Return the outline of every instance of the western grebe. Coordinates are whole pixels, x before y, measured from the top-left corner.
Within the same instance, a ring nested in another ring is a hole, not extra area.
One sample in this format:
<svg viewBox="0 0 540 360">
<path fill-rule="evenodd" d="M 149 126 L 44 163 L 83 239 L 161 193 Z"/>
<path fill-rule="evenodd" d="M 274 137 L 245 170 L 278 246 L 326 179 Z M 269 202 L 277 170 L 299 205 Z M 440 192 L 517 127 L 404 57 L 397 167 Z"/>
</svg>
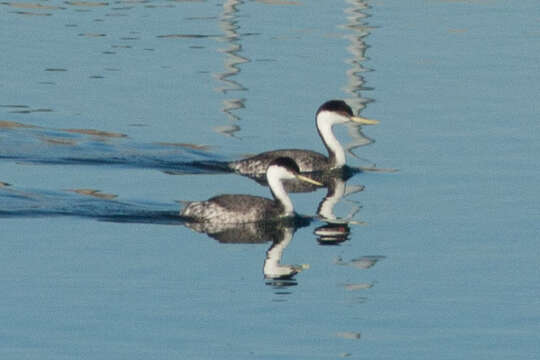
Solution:
<svg viewBox="0 0 540 360">
<path fill-rule="evenodd" d="M 258 196 L 244 195 L 220 195 L 201 202 L 189 202 L 180 213 L 181 216 L 187 218 L 192 221 L 204 222 L 227 223 L 244 223 L 264 221 L 270 221 L 285 217 L 294 216 L 294 210 L 293 205 L 283 185 L 283 180 L 296 178 L 300 180 L 322 186 L 322 184 L 299 174 L 299 167 L 292 159 L 281 157 L 271 162 L 266 171 L 267 180 L 274 200 Z"/>
<path fill-rule="evenodd" d="M 267 168 L 272 161 L 280 157 L 288 157 L 293 159 L 298 165 L 301 172 L 325 171 L 342 168 L 346 164 L 345 151 L 333 133 L 332 128 L 335 124 L 340 124 L 348 122 L 352 122 L 365 125 L 370 124 L 377 124 L 378 120 L 371 120 L 360 117 L 354 116 L 351 107 L 341 100 L 330 100 L 321 105 L 316 113 L 316 124 L 318 132 L 328 152 L 328 157 L 314 151 L 298 149 L 288 149 L 269 151 L 245 159 L 234 161 L 228 163 L 229 168 L 240 174 L 247 175 L 260 175 L 265 173 Z"/>
</svg>

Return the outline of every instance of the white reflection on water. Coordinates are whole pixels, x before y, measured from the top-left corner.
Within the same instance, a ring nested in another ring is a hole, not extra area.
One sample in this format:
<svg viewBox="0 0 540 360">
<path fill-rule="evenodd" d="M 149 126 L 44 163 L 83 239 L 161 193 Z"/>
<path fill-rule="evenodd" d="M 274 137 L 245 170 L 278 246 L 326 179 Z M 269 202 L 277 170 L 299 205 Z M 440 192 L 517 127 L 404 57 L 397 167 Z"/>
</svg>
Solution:
<svg viewBox="0 0 540 360">
<path fill-rule="evenodd" d="M 240 0 L 226 0 L 223 5 L 223 11 L 219 19 L 219 25 L 225 35 L 217 40 L 224 42 L 229 46 L 225 49 L 218 49 L 219 52 L 225 54 L 224 63 L 225 71 L 214 76 L 224 84 L 215 90 L 224 94 L 231 92 L 246 92 L 248 89 L 241 84 L 238 80 L 233 78 L 241 72 L 241 65 L 250 61 L 247 57 L 242 56 L 243 50 L 241 40 L 244 35 L 238 33 L 241 28 L 239 23 L 240 19 L 238 14 L 239 8 L 244 2 Z M 232 98 L 223 100 L 223 106 L 222 110 L 226 115 L 229 121 L 229 125 L 223 125 L 218 127 L 214 127 L 214 130 L 222 134 L 235 137 L 236 132 L 240 131 L 240 127 L 237 122 L 241 119 L 237 111 L 246 107 L 246 98 L 242 97 L 240 98 Z"/>
<path fill-rule="evenodd" d="M 345 37 L 350 43 L 347 49 L 352 56 L 344 61 L 350 66 L 347 72 L 347 78 L 348 82 L 344 88 L 345 92 L 350 96 L 346 100 L 359 114 L 366 108 L 369 103 L 376 100 L 364 96 L 362 92 L 372 90 L 365 86 L 364 72 L 374 71 L 364 66 L 364 62 L 368 59 L 366 52 L 368 48 L 365 39 L 370 33 L 371 28 L 365 20 L 370 16 L 365 12 L 370 8 L 365 0 L 345 0 L 349 7 L 345 11 L 347 23 L 341 26 L 349 32 Z M 370 162 L 357 156 L 353 151 L 354 149 L 368 145 L 375 141 L 363 133 L 360 126 L 352 124 L 347 124 L 350 136 L 354 139 L 345 147 L 349 153 L 357 158 Z"/>
</svg>

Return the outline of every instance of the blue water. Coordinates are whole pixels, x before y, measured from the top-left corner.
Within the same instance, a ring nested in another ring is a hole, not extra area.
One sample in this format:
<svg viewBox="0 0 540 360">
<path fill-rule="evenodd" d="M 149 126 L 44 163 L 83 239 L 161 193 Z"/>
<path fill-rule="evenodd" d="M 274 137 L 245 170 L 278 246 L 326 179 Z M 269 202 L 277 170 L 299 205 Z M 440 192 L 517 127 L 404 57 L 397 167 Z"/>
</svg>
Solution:
<svg viewBox="0 0 540 360">
<path fill-rule="evenodd" d="M 478 359 L 536 359 L 540 354 L 540 287 L 537 279 L 540 164 L 536 160 L 540 151 L 537 96 L 540 92 L 540 4 L 536 1 L 441 1 L 268 1 L 233 1 L 5 2 L 0 5 L 0 238 L 1 309 L 0 356 L 7 359 L 333 359 L 337 358 Z M 270 235 L 252 243 L 239 241 L 250 229 L 211 236 L 193 230 L 174 217 L 184 200 L 202 200 L 223 192 L 270 196 L 268 189 L 247 178 L 189 165 L 198 161 L 222 161 L 275 148 L 294 147 L 324 151 L 314 127 L 314 111 L 329 98 L 343 98 L 364 116 L 381 120 L 380 124 L 359 130 L 340 126 L 335 133 L 353 152 L 347 156 L 349 165 L 380 169 L 357 174 L 346 183 L 352 193 L 335 204 L 334 215 L 355 220 L 345 235 L 334 242 L 320 237 L 321 220 L 314 218 L 319 204 L 327 198 L 326 190 L 291 195 L 297 211 L 308 217 L 287 242 L 286 236 L 273 246 Z M 285 282 L 264 278 L 265 265 L 278 246 L 283 246 L 282 264 L 305 264 L 304 270 Z"/>
</svg>

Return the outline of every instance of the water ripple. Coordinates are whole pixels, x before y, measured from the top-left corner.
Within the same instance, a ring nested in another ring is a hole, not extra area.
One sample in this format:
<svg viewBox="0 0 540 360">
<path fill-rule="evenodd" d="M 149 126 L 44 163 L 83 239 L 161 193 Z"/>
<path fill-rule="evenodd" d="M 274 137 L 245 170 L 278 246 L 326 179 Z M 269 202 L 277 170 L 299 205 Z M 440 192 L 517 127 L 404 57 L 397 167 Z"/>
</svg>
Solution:
<svg viewBox="0 0 540 360">
<path fill-rule="evenodd" d="M 183 224 L 183 220 L 178 215 L 178 205 L 174 203 L 167 204 L 146 202 L 118 201 L 115 194 L 106 194 L 94 189 L 79 189 L 63 191 L 48 191 L 29 189 L 19 189 L 4 183 L 0 183 L 0 200 L 3 205 L 0 211 L 0 218 L 50 217 L 68 216 L 95 219 L 93 220 L 123 223 L 144 223 L 178 225 Z"/>
<path fill-rule="evenodd" d="M 93 129 L 54 129 L 10 121 L 0 121 L 0 159 L 11 160 L 29 164 L 88 165 L 114 165 L 124 167 L 157 169 L 168 173 L 181 174 L 221 173 L 231 171 L 222 163 L 226 159 L 219 154 L 210 152 L 210 146 L 202 144 L 160 142 L 150 143 L 139 143 L 129 138 L 126 134 Z"/>
</svg>

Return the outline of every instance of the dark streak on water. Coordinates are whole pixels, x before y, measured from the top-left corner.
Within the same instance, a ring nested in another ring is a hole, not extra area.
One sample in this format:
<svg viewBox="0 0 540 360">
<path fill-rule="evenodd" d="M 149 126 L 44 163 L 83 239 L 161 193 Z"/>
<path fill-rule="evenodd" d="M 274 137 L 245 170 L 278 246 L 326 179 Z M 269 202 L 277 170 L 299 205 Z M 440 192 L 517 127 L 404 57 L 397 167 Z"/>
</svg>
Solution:
<svg viewBox="0 0 540 360">
<path fill-rule="evenodd" d="M 105 199 L 68 192 L 59 192 L 19 189 L 10 186 L 0 187 L 0 201 L 3 205 L 0 211 L 0 218 L 43 217 L 54 217 L 67 216 L 87 218 L 103 221 L 122 223 L 144 223 L 178 225 L 185 223 L 178 215 L 179 205 L 138 202 L 127 202 Z"/>
<path fill-rule="evenodd" d="M 18 123 L 7 123 L 11 127 L 5 128 L 0 127 L 0 159 L 12 160 L 25 163 L 41 165 L 111 165 L 123 167 L 156 169 L 166 172 L 178 174 L 206 174 L 231 172 L 224 164 L 228 160 L 217 154 L 201 150 L 204 146 L 193 144 L 172 144 L 138 143 L 129 139 L 123 134 L 102 132 L 94 130 L 76 129 L 67 129 L 63 130 L 42 128 Z M 55 151 L 50 151 L 53 146 Z"/>
</svg>

